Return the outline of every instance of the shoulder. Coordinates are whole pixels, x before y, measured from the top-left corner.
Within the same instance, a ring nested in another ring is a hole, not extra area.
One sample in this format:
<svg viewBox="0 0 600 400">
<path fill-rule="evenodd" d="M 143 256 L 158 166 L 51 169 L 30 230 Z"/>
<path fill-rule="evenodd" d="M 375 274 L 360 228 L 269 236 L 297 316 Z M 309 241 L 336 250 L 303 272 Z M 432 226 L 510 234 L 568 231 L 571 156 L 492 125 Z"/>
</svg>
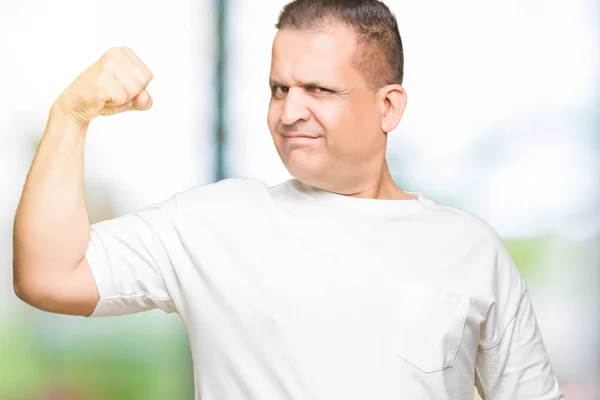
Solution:
<svg viewBox="0 0 600 400">
<path fill-rule="evenodd" d="M 469 266 L 463 278 L 467 281 L 474 283 L 477 292 L 484 293 L 486 297 L 491 296 L 498 307 L 508 310 L 508 315 L 515 311 L 526 289 L 526 285 L 520 272 L 502 238 L 498 231 L 487 221 L 478 215 L 455 207 L 437 205 L 436 209 L 439 214 L 443 225 L 447 226 L 448 241 L 452 246 L 460 254 L 463 264 Z"/>
<path fill-rule="evenodd" d="M 464 273 L 461 277 L 466 282 L 470 282 L 480 286 L 490 293 L 500 288 L 504 290 L 512 286 L 515 291 L 521 291 L 522 285 L 520 273 L 503 239 L 499 233 L 488 221 L 472 212 L 452 206 L 435 204 L 429 207 L 425 218 L 431 219 L 426 225 L 432 240 L 436 240 L 443 251 L 454 254 Z"/>
<path fill-rule="evenodd" d="M 444 232 L 453 239 L 462 241 L 464 243 L 469 243 L 481 249 L 482 247 L 493 251 L 504 247 L 502 239 L 499 234 L 488 221 L 472 212 L 453 206 L 440 204 L 432 200 L 426 199 L 423 203 L 427 210 L 424 217 L 430 220 L 431 224 L 435 225 L 440 231 Z"/>
<path fill-rule="evenodd" d="M 220 206 L 231 206 L 247 204 L 251 199 L 268 194 L 269 187 L 263 182 L 259 180 L 246 178 L 228 178 L 209 184 L 199 185 L 178 193 L 173 196 L 179 207 L 196 207 L 200 205 L 207 206 L 211 205 Z"/>
<path fill-rule="evenodd" d="M 162 202 L 151 206 L 143 211 L 143 215 L 151 217 L 155 214 L 179 226 L 191 225 L 195 226 L 204 225 L 212 221 L 216 224 L 224 224 L 228 221 L 237 224 L 253 215 L 262 215 L 270 203 L 269 187 L 260 180 L 245 178 L 230 178 L 211 183 L 198 185 L 176 193 Z"/>
</svg>

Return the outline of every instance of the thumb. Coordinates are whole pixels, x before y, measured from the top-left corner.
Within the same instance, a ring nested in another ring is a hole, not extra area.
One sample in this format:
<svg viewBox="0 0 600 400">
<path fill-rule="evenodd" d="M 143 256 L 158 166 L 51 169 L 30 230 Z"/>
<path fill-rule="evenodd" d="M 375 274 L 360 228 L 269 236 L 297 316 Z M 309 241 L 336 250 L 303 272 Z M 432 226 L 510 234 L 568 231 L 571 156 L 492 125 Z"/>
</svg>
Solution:
<svg viewBox="0 0 600 400">
<path fill-rule="evenodd" d="M 117 106 L 105 106 L 101 112 L 101 115 L 113 115 L 128 111 L 136 111 L 134 110 L 142 111 L 147 110 L 151 108 L 153 103 L 153 99 L 145 89 L 137 96 L 134 99 L 130 100 L 124 104 Z"/>
<path fill-rule="evenodd" d="M 131 109 L 143 111 L 141 110 L 147 110 L 151 108 L 153 103 L 153 100 L 148 91 L 144 90 L 133 99 Z"/>
<path fill-rule="evenodd" d="M 128 101 L 127 103 L 117 106 L 106 106 L 101 110 L 100 115 L 107 116 L 118 114 L 129 110 L 133 109 L 133 101 Z"/>
</svg>

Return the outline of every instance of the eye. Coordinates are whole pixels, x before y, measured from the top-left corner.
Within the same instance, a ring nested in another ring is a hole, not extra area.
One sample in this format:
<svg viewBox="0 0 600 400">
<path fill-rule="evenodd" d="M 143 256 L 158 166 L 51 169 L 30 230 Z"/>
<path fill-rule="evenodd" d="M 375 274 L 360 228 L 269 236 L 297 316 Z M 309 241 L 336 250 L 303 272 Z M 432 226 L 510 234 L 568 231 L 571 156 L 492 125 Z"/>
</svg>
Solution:
<svg viewBox="0 0 600 400">
<path fill-rule="evenodd" d="M 285 96 L 285 94 L 287 94 L 289 90 L 289 88 L 285 86 L 276 85 L 271 87 L 271 93 L 273 97 L 277 98 L 281 98 Z"/>
<path fill-rule="evenodd" d="M 311 86 L 310 91 L 314 92 L 318 94 L 329 94 L 333 92 L 332 90 L 326 88 L 320 87 L 312 87 Z"/>
</svg>

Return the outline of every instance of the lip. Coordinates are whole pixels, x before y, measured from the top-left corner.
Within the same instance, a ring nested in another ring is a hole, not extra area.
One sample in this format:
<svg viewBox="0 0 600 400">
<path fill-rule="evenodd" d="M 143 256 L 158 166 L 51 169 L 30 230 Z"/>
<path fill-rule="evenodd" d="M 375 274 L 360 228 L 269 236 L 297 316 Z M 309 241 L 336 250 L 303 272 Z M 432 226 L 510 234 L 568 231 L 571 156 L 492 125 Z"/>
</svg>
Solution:
<svg viewBox="0 0 600 400">
<path fill-rule="evenodd" d="M 310 146 L 320 143 L 319 139 L 322 138 L 318 136 L 302 135 L 288 135 L 284 136 L 285 143 L 290 146 L 298 146 L 302 147 L 306 146 Z"/>
<path fill-rule="evenodd" d="M 287 139 L 316 139 L 320 138 L 320 136 L 302 135 L 284 135 L 284 138 Z"/>
</svg>

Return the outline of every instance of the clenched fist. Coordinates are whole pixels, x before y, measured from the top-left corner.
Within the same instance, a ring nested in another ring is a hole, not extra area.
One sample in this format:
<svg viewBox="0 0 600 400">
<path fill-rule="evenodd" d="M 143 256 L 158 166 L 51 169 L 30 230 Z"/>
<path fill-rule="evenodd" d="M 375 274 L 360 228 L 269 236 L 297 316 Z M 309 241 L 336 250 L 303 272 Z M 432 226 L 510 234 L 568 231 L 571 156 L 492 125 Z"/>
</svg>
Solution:
<svg viewBox="0 0 600 400">
<path fill-rule="evenodd" d="M 84 126 L 97 116 L 102 115 L 111 115 L 130 110 L 148 110 L 152 105 L 152 99 L 146 89 L 153 76 L 150 70 L 135 54 L 132 50 L 126 47 L 111 48 L 96 62 L 76 78 L 74 82 L 58 97 L 53 106 L 54 110 L 66 116 L 78 125 Z"/>
</svg>

